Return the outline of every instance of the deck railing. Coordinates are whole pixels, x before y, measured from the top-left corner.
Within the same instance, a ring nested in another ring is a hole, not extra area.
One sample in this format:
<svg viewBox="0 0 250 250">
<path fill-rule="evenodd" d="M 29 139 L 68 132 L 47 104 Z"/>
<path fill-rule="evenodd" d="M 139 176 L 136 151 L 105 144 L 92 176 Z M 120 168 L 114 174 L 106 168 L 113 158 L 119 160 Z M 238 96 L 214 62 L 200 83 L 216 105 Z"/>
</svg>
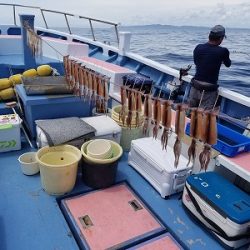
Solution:
<svg viewBox="0 0 250 250">
<path fill-rule="evenodd" d="M 49 26 L 47 21 L 45 17 L 45 13 L 51 13 L 60 15 L 64 16 L 69 34 L 72 34 L 72 30 L 70 26 L 68 18 L 70 17 L 88 20 L 90 26 L 92 37 L 93 40 L 96 41 L 96 39 L 93 26 L 93 22 L 101 23 L 110 25 L 114 27 L 116 36 L 117 42 L 119 45 L 118 23 L 97 19 L 79 15 L 75 15 L 70 13 L 45 9 L 38 7 L 25 5 L 15 4 L 0 3 L 0 6 L 8 6 L 12 7 L 13 11 L 13 17 L 14 25 L 18 25 L 17 24 L 16 16 L 17 8 L 21 8 L 34 9 L 39 10 L 41 14 L 42 18 L 46 28 L 49 29 Z"/>
</svg>

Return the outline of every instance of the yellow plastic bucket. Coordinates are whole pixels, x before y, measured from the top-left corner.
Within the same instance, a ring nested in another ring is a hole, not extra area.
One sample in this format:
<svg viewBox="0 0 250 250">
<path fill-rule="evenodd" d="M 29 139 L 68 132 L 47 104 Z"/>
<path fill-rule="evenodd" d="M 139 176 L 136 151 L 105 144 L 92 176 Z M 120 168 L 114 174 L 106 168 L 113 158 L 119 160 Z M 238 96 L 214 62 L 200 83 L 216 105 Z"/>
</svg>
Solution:
<svg viewBox="0 0 250 250">
<path fill-rule="evenodd" d="M 77 173 L 78 164 L 82 156 L 80 150 L 73 146 L 69 145 L 63 145 L 59 146 L 49 147 L 48 146 L 41 148 L 37 153 L 36 157 L 38 162 L 40 166 L 40 170 L 41 180 L 42 186 L 47 193 L 53 195 L 61 195 L 71 191 L 75 185 Z"/>
<path fill-rule="evenodd" d="M 125 112 L 126 116 L 125 114 L 125 124 L 122 123 L 122 120 L 119 120 L 119 114 L 121 110 L 122 106 L 120 105 L 116 106 L 112 108 L 112 113 L 111 117 L 115 122 L 116 120 L 117 124 L 123 127 L 124 127 L 128 126 L 126 125 L 126 121 L 128 113 L 128 111 L 126 108 Z M 131 128 L 135 128 L 136 126 L 136 117 L 135 113 L 136 115 L 135 111 L 132 116 L 131 123 Z M 142 113 L 139 117 L 139 126 L 142 125 L 143 121 L 144 117 L 143 119 Z"/>
</svg>

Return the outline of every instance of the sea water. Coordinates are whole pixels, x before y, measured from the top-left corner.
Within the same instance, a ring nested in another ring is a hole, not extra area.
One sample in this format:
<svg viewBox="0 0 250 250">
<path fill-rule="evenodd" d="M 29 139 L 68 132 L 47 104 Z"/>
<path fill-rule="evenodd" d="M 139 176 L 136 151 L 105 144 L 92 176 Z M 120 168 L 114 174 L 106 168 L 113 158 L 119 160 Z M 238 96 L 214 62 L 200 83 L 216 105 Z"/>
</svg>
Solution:
<svg viewBox="0 0 250 250">
<path fill-rule="evenodd" d="M 129 31 L 132 33 L 130 50 L 140 55 L 174 68 L 178 70 L 185 67 L 190 64 L 193 66 L 189 72 L 193 76 L 195 71 L 195 66 L 193 62 L 193 50 L 197 44 L 207 42 L 210 28 L 206 27 L 176 26 L 160 25 L 148 25 L 144 26 L 135 26 L 119 27 L 119 31 Z M 219 85 L 242 94 L 250 97 L 250 29 L 226 28 L 226 33 L 227 37 L 221 45 L 228 48 L 230 52 L 230 57 L 232 61 L 231 67 L 227 68 L 222 64 L 219 79 Z M 96 40 L 117 46 L 114 28 L 97 28 L 95 31 L 95 36 Z M 73 33 L 81 35 L 86 35 L 91 38 L 92 37 L 90 29 L 78 29 L 72 29 Z"/>
</svg>

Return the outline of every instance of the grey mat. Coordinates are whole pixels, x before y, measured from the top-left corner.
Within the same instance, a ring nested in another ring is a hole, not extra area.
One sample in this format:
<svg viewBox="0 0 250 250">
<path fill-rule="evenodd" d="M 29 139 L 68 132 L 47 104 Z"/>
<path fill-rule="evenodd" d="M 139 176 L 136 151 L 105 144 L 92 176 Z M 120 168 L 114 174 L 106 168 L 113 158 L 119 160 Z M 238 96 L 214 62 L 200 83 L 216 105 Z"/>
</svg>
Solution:
<svg viewBox="0 0 250 250">
<path fill-rule="evenodd" d="M 45 120 L 37 120 L 36 123 L 46 135 L 49 146 L 53 146 L 68 143 L 66 142 L 71 142 L 74 140 L 80 140 L 89 139 L 93 137 L 94 137 L 96 129 L 91 126 L 77 117 L 70 117 L 68 118 L 51 119 Z"/>
</svg>

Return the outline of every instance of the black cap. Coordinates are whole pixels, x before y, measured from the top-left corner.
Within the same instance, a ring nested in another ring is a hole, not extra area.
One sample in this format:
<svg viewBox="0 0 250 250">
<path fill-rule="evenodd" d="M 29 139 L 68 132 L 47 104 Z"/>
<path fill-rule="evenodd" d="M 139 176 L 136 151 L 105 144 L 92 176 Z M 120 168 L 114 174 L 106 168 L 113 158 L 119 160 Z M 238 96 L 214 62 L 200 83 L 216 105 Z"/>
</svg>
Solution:
<svg viewBox="0 0 250 250">
<path fill-rule="evenodd" d="M 225 32 L 225 28 L 221 25 L 218 25 L 214 26 L 212 29 L 211 27 L 210 34 L 211 35 L 218 37 L 226 37 Z"/>
</svg>

